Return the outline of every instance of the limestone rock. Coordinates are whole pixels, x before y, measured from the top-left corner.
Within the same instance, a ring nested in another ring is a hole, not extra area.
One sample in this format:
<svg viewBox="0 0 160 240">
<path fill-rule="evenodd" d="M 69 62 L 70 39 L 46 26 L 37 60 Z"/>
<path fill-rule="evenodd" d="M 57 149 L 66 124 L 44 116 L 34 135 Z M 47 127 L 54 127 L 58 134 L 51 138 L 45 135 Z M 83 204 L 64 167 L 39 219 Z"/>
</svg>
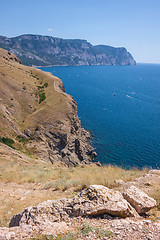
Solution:
<svg viewBox="0 0 160 240">
<path fill-rule="evenodd" d="M 81 192 L 77 197 L 73 199 L 74 201 L 74 206 L 73 211 L 74 215 L 78 216 L 79 215 L 90 215 L 109 214 L 114 216 L 125 217 L 134 217 L 138 216 L 138 215 L 134 208 L 125 200 L 120 192 L 110 189 L 101 185 L 91 185 L 91 186 Z"/>
<path fill-rule="evenodd" d="M 48 200 L 43 202 L 39 204 L 35 207 L 29 207 L 27 208 L 22 212 L 13 216 L 10 222 L 9 227 L 18 226 L 20 226 L 24 224 L 37 225 L 48 225 L 58 221 L 61 220 L 65 219 L 66 216 L 68 216 L 65 210 L 64 209 L 67 201 L 70 201 L 66 199 L 61 199 L 59 200 L 54 200 L 56 201 L 50 200 Z"/>
<path fill-rule="evenodd" d="M 72 199 L 63 199 L 52 201 L 54 200 L 49 200 L 41 203 L 36 206 L 38 207 L 29 207 L 25 209 L 21 214 L 14 215 L 10 222 L 9 227 L 18 226 L 25 224 L 36 225 L 40 225 L 44 224 L 47 225 L 57 221 L 67 220 L 65 219 L 69 217 L 87 216 L 92 215 L 109 214 L 114 216 L 127 217 L 134 217 L 138 216 L 138 215 L 134 208 L 125 200 L 120 192 L 113 190 L 107 188 L 101 185 L 92 185 L 85 190 L 84 190 L 76 197 Z"/>
<path fill-rule="evenodd" d="M 134 207 L 139 214 L 142 214 L 148 211 L 156 206 L 156 201 L 152 198 L 150 197 L 145 193 L 139 189 L 134 186 L 130 186 L 123 194 L 124 198 Z"/>
</svg>

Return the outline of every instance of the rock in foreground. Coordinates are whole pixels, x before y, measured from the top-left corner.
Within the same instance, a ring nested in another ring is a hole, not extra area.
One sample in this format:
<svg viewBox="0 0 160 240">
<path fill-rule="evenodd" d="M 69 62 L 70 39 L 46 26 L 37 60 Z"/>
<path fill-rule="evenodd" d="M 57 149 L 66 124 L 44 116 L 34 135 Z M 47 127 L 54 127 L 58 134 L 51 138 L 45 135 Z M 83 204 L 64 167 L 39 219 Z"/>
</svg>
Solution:
<svg viewBox="0 0 160 240">
<path fill-rule="evenodd" d="M 142 191 L 134 186 L 130 186 L 123 194 L 124 198 L 134 207 L 139 214 L 142 214 L 148 211 L 156 206 L 156 201 L 152 198 L 150 197 Z"/>
<path fill-rule="evenodd" d="M 107 214 L 115 216 L 124 217 L 135 217 L 138 215 L 133 207 L 125 200 L 120 192 L 110 189 L 101 185 L 91 185 L 91 186 L 81 192 L 78 196 L 78 197 L 73 199 L 74 204 L 72 205 L 74 206 L 73 211 L 74 215 L 94 215 Z"/>
<path fill-rule="evenodd" d="M 155 206 L 156 202 L 144 193 L 138 189 L 134 189 L 133 187 L 128 189 L 128 195 L 130 196 L 129 201 L 136 196 L 137 200 L 131 207 L 130 203 L 124 199 L 123 195 L 119 192 L 108 188 L 101 185 L 91 185 L 86 189 L 82 191 L 78 196 L 72 199 L 49 200 L 41 203 L 36 207 L 29 207 L 25 209 L 21 214 L 14 215 L 10 222 L 10 227 L 24 225 L 22 224 L 39 225 L 46 225 L 51 224 L 58 221 L 63 221 L 70 217 L 87 216 L 92 216 L 104 214 L 108 214 L 113 216 L 124 217 L 122 218 L 129 217 L 139 217 L 138 213 L 143 213 L 148 210 Z M 150 207 L 146 207 L 142 208 L 139 207 L 139 203 L 142 197 L 151 201 Z M 138 212 L 137 214 L 136 209 Z"/>
</svg>

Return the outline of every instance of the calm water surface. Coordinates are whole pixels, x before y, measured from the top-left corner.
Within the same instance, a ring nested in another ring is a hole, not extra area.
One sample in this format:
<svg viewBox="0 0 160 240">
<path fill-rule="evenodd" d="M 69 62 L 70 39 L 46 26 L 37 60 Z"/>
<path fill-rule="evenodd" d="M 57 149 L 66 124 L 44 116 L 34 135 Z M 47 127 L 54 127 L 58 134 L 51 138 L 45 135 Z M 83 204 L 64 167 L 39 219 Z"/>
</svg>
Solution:
<svg viewBox="0 0 160 240">
<path fill-rule="evenodd" d="M 54 75 L 60 77 L 63 81 L 67 93 L 73 96 L 77 102 L 78 108 L 78 114 L 83 127 L 93 132 L 92 145 L 95 147 L 98 154 L 98 160 L 102 163 L 108 164 L 109 163 L 125 167 L 140 167 L 149 166 L 159 168 L 160 166 L 160 65 L 152 64 L 139 64 L 136 66 L 99 66 L 47 67 L 41 69 L 50 72 Z"/>
</svg>

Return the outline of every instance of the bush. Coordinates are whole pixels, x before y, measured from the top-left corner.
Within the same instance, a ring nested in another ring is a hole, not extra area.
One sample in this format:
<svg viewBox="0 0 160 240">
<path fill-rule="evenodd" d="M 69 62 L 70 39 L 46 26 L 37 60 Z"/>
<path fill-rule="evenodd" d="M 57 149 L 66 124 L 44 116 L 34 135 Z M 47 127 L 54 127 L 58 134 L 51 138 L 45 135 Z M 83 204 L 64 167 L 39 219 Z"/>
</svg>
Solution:
<svg viewBox="0 0 160 240">
<path fill-rule="evenodd" d="M 35 93 L 36 98 L 38 95 L 39 99 L 39 104 L 46 99 L 46 97 L 45 93 L 44 88 L 47 88 L 48 87 L 48 83 L 45 83 L 45 84 L 41 86 L 37 86 L 38 89 L 37 90 Z"/>
<path fill-rule="evenodd" d="M 6 137 L 0 137 L 0 142 L 5 144 L 14 149 L 15 149 L 12 145 L 15 143 L 13 139 Z"/>
<path fill-rule="evenodd" d="M 48 87 L 48 83 L 46 83 L 42 86 L 47 87 Z"/>
<path fill-rule="evenodd" d="M 48 87 L 48 83 L 45 83 L 45 84 L 41 86 L 37 86 L 38 88 L 38 90 L 43 89 Z"/>
<path fill-rule="evenodd" d="M 40 90 L 39 95 L 39 104 L 46 99 L 46 97 L 45 92 L 41 92 Z"/>
</svg>

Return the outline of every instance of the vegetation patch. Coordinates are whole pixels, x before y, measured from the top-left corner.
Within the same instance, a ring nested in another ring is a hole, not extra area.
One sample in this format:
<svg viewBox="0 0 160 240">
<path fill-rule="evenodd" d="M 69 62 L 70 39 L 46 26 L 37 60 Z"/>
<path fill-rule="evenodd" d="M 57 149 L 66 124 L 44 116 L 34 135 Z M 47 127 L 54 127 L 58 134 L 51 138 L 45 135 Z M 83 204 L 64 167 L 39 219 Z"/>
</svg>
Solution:
<svg viewBox="0 0 160 240">
<path fill-rule="evenodd" d="M 81 234 L 86 237 L 87 236 L 89 236 L 89 233 L 94 231 L 94 228 L 87 224 L 83 224 L 83 226 L 79 229 L 79 233 L 81 236 Z"/>
<path fill-rule="evenodd" d="M 93 227 L 85 223 L 86 224 L 83 224 L 81 228 L 79 230 L 78 235 L 82 235 L 83 237 L 87 237 L 91 234 L 89 233 L 94 233 L 94 234 L 98 240 L 99 239 L 106 237 L 112 237 L 112 232 L 99 227 Z"/>
<path fill-rule="evenodd" d="M 48 87 L 48 83 L 45 83 L 45 84 L 41 86 L 37 86 L 38 88 L 38 90 L 43 89 L 47 87 Z"/>
<path fill-rule="evenodd" d="M 53 239 L 58 240 L 77 240 L 77 236 L 73 233 L 67 232 L 69 233 L 64 234 L 60 234 L 55 238 Z"/>
<path fill-rule="evenodd" d="M 72 233 L 69 232 L 65 234 L 58 234 L 57 237 L 55 237 L 52 235 L 42 235 L 38 237 L 34 238 L 31 238 L 31 240 L 75 240 L 77 239 L 75 235 Z"/>
<path fill-rule="evenodd" d="M 44 83 L 41 87 L 41 85 L 37 86 L 38 90 L 36 91 L 35 95 L 39 97 L 39 104 L 46 99 L 45 91 L 45 87 L 46 89 L 48 87 L 48 83 Z"/>
<path fill-rule="evenodd" d="M 13 139 L 6 137 L 0 137 L 0 142 L 7 145 L 12 148 L 15 149 L 15 147 L 11 146 L 15 143 Z"/>
<path fill-rule="evenodd" d="M 62 234 L 56 235 L 58 236 L 53 239 L 58 240 L 69 240 L 84 239 L 91 239 L 93 234 L 94 236 L 94 238 L 99 239 L 111 238 L 113 236 L 111 231 L 109 231 L 99 227 L 93 227 L 88 224 L 89 223 L 85 223 L 81 226 L 76 228 L 77 229 L 73 232 L 75 233 L 70 232 L 64 233 L 66 234 Z"/>
<path fill-rule="evenodd" d="M 45 92 L 41 90 L 41 91 L 38 92 L 39 100 L 39 104 L 46 99 L 46 97 Z"/>
</svg>

